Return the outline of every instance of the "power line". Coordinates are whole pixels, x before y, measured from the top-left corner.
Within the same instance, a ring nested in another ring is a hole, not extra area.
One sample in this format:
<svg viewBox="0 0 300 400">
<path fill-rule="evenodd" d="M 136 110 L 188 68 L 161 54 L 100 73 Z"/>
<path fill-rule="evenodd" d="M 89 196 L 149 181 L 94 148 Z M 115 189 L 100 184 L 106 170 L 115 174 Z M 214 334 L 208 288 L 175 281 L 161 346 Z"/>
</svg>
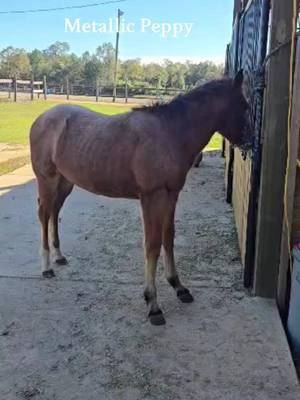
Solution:
<svg viewBox="0 0 300 400">
<path fill-rule="evenodd" d="M 119 3 L 127 1 L 128 0 L 112 0 L 108 1 L 104 1 L 99 3 L 94 3 L 79 5 L 70 6 L 53 8 L 30 9 L 26 10 L 18 10 L 0 11 L 0 15 L 3 14 L 21 14 L 34 13 L 45 12 L 58 11 L 74 9 L 79 9 L 93 7 L 112 4 Z"/>
</svg>

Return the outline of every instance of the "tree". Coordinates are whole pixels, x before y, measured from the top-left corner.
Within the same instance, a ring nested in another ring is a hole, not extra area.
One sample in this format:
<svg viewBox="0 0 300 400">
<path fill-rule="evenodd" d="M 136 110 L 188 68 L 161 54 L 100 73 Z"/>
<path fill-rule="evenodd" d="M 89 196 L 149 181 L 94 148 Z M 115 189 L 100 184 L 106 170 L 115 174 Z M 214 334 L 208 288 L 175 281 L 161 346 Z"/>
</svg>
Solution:
<svg viewBox="0 0 300 400">
<path fill-rule="evenodd" d="M 142 65 L 141 64 L 141 60 L 139 59 L 134 59 L 130 60 L 127 60 L 121 63 L 120 68 L 120 72 L 119 76 L 122 81 L 128 81 L 128 82 L 131 86 L 135 84 L 136 85 L 142 85 L 140 84 L 144 82 L 144 69 Z"/>
<path fill-rule="evenodd" d="M 70 80 L 73 82 L 77 81 L 81 79 L 83 74 L 83 67 L 81 58 L 76 55 L 77 54 L 72 53 L 71 55 L 65 57 L 65 69 L 68 75 Z"/>
<path fill-rule="evenodd" d="M 166 71 L 168 75 L 167 86 L 169 87 L 183 89 L 185 88 L 185 76 L 187 71 L 185 65 L 180 63 L 174 63 L 169 60 L 165 60 L 164 64 L 165 66 Z"/>
<path fill-rule="evenodd" d="M 31 69 L 29 57 L 24 49 L 17 49 L 10 46 L 0 51 L 0 74 L 5 77 L 14 77 L 16 74 L 18 78 L 22 78 L 30 76 Z"/>
<path fill-rule="evenodd" d="M 70 51 L 70 47 L 68 43 L 67 42 L 63 42 L 57 41 L 51 45 L 46 49 L 44 51 L 45 55 L 49 57 L 53 57 L 56 58 L 64 56 Z"/>
<path fill-rule="evenodd" d="M 200 84 L 206 81 L 214 79 L 220 79 L 223 73 L 223 65 L 217 65 L 211 62 L 207 61 L 205 62 L 201 62 L 197 64 L 186 63 L 187 68 L 186 79 L 186 83 L 188 87 L 192 87 Z"/>
<path fill-rule="evenodd" d="M 84 64 L 83 73 L 84 78 L 87 82 L 91 83 L 92 81 L 93 83 L 97 80 L 96 79 L 100 77 L 101 69 L 101 64 L 99 60 L 98 60 L 96 56 L 94 56 Z"/>
<path fill-rule="evenodd" d="M 159 88 L 164 87 L 166 86 L 168 79 L 168 74 L 164 67 L 158 64 L 154 63 L 151 63 L 144 66 L 144 73 L 145 79 L 150 85 L 150 86 Z"/>
<path fill-rule="evenodd" d="M 90 61 L 92 57 L 89 51 L 86 51 L 82 54 L 81 59 L 82 57 L 82 62 L 85 63 L 88 61 Z"/>
<path fill-rule="evenodd" d="M 41 79 L 43 75 L 47 75 L 49 71 L 49 67 L 45 56 L 43 52 L 39 50 L 35 49 L 28 55 L 29 57 L 32 72 L 33 72 L 35 78 L 37 79 Z"/>
<path fill-rule="evenodd" d="M 13 77 L 16 73 L 18 77 L 29 79 L 32 72 L 37 80 L 46 74 L 49 84 L 62 84 L 66 79 L 67 74 L 72 83 L 84 83 L 90 85 L 94 85 L 97 78 L 101 80 L 102 86 L 110 86 L 113 82 L 115 59 L 115 49 L 111 43 L 104 43 L 96 49 L 94 53 L 86 51 L 80 56 L 70 52 L 69 43 L 57 41 L 44 50 L 35 49 L 30 52 L 10 46 L 0 51 L 0 77 Z M 154 63 L 143 64 L 139 58 L 123 61 L 119 61 L 118 70 L 119 83 L 124 84 L 126 80 L 130 86 L 158 88 L 170 87 L 181 89 L 191 88 L 208 80 L 221 78 L 223 71 L 223 66 L 210 62 L 190 63 L 175 63 L 166 59 L 163 64 Z"/>
<path fill-rule="evenodd" d="M 97 47 L 95 56 L 96 56 L 99 61 L 101 66 L 100 73 L 101 81 L 102 81 L 104 85 L 111 85 L 113 82 L 114 71 L 115 57 L 115 50 L 112 44 L 110 43 L 104 43 L 104 44 L 98 47 Z"/>
</svg>

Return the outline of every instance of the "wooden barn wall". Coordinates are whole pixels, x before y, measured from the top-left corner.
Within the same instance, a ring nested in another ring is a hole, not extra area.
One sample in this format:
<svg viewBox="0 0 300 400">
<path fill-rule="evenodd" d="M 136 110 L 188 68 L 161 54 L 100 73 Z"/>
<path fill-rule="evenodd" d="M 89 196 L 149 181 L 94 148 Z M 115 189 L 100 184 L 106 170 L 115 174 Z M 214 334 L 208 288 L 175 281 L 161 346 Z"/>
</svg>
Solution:
<svg viewBox="0 0 300 400">
<path fill-rule="evenodd" d="M 232 195 L 231 200 L 233 206 L 242 262 L 245 268 L 244 273 L 244 282 L 247 287 L 251 285 L 254 253 L 253 237 L 255 233 L 254 221 L 256 221 L 255 210 L 253 206 L 258 194 L 258 186 L 257 179 L 253 179 L 254 173 L 259 173 L 260 165 L 260 129 L 262 116 L 263 100 L 263 84 L 261 88 L 259 84 L 259 79 L 263 79 L 263 72 L 261 77 L 258 71 L 263 71 L 263 66 L 266 54 L 270 8 L 270 4 L 268 0 L 247 0 L 235 2 L 236 7 L 241 7 L 242 12 L 237 14 L 233 28 L 232 40 L 227 50 L 227 63 L 229 66 L 229 71 L 228 76 L 233 77 L 240 69 L 244 69 L 244 86 L 245 94 L 250 106 L 251 114 L 255 120 L 255 137 L 252 155 L 248 154 L 246 160 L 244 161 L 239 150 L 234 150 Z M 225 181 L 228 177 L 228 166 L 230 158 L 230 153 L 226 147 L 226 166 Z M 254 182 L 255 186 L 252 191 L 251 182 Z"/>
<path fill-rule="evenodd" d="M 235 220 L 242 262 L 245 267 L 246 244 L 247 236 L 247 223 L 249 204 L 249 195 L 251 187 L 251 160 L 249 157 L 244 161 L 239 150 L 235 148 L 235 158 L 233 176 L 233 185 L 232 202 L 235 216 Z"/>
<path fill-rule="evenodd" d="M 294 200 L 293 220 L 292 227 L 292 241 L 295 242 L 300 242 L 300 170 L 298 166 L 296 174 L 296 182 Z M 300 157 L 300 154 L 297 156 Z"/>
<path fill-rule="evenodd" d="M 293 223 L 292 232 L 292 237 L 293 241 L 298 241 L 300 238 L 300 176 L 299 172 L 297 172 L 296 181 L 296 187 L 294 201 Z"/>
<path fill-rule="evenodd" d="M 300 143 L 299 136 L 300 118 L 299 114 L 300 106 L 300 95 L 299 91 L 300 85 L 300 36 L 298 36 L 295 60 L 294 92 L 293 105 L 292 118 L 292 122 L 291 141 L 290 146 L 296 147 L 295 152 L 298 148 L 298 154 L 297 158 L 298 162 L 293 159 L 296 155 L 291 154 L 290 159 L 296 164 L 298 164 L 300 159 Z M 292 242 L 300 242 L 300 169 L 298 165 L 296 169 L 294 200 L 293 208 L 292 227 Z M 292 172 L 289 176 L 293 177 Z M 299 25 L 300 23 L 300 16 L 299 18 Z M 300 7 L 300 0 L 299 5 Z M 291 151 L 292 154 L 292 148 Z"/>
<path fill-rule="evenodd" d="M 225 176 L 224 174 L 225 182 L 225 189 L 227 193 L 228 185 L 228 178 L 227 180 L 228 175 L 230 152 L 230 144 L 228 140 L 225 140 Z"/>
<path fill-rule="evenodd" d="M 277 296 L 277 302 L 284 321 L 288 314 L 288 308 L 290 296 L 290 286 L 291 280 L 290 271 L 289 248 L 300 241 L 300 170 L 297 165 L 300 158 L 299 144 L 300 144 L 299 136 L 300 128 L 300 37 L 298 33 L 295 56 L 292 106 L 291 127 L 289 141 L 289 151 L 288 164 L 289 172 L 286 176 L 286 192 L 285 201 L 287 218 L 289 222 L 289 230 L 291 224 L 291 232 L 288 231 L 286 223 L 283 224 L 281 243 L 281 248 Z M 300 30 L 300 18 L 298 18 L 298 30 Z"/>
</svg>

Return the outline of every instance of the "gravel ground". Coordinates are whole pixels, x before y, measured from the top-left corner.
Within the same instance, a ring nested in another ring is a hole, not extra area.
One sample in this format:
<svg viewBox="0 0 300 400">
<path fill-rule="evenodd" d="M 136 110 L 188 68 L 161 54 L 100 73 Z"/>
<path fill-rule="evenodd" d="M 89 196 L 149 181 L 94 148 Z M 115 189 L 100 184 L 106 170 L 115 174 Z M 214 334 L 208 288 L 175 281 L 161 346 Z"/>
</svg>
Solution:
<svg viewBox="0 0 300 400">
<path fill-rule="evenodd" d="M 274 302 L 248 296 L 242 289 L 242 273 L 231 206 L 226 205 L 223 181 L 223 160 L 218 156 L 206 155 L 200 169 L 192 169 L 185 188 L 181 195 L 176 216 L 176 257 L 179 271 L 183 281 L 191 290 L 195 298 L 194 304 L 181 304 L 165 281 L 160 263 L 158 274 L 158 296 L 167 321 L 166 326 L 154 327 L 148 323 L 142 295 L 143 287 L 143 264 L 142 235 L 138 203 L 134 201 L 116 200 L 94 196 L 77 189 L 68 200 L 63 211 L 61 227 L 62 248 L 69 260 L 68 266 L 56 268 L 57 277 L 50 281 L 40 279 L 37 253 L 39 228 L 37 224 L 34 181 L 7 190 L 0 198 L 0 305 L 0 399 L 86 400 L 218 400 L 256 400 L 299 399 L 300 393 L 296 376 Z"/>
</svg>

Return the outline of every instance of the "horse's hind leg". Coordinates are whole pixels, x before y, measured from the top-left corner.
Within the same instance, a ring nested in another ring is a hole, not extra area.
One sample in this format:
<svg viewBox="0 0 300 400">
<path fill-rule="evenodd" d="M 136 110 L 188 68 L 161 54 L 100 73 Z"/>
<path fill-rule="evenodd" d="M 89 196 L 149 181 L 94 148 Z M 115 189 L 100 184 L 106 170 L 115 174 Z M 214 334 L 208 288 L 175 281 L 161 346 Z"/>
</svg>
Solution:
<svg viewBox="0 0 300 400">
<path fill-rule="evenodd" d="M 174 222 L 176 203 L 177 203 L 178 193 L 174 192 L 169 192 L 164 215 L 162 238 L 162 242 L 164 250 L 164 254 L 165 274 L 167 279 L 170 284 L 175 290 L 178 297 L 181 301 L 185 303 L 189 303 L 193 301 L 193 298 L 188 289 L 185 288 L 181 283 L 176 270 L 174 258 L 174 244 L 175 226 Z"/>
<path fill-rule="evenodd" d="M 58 229 L 58 219 L 60 210 L 62 207 L 66 198 L 71 192 L 73 188 L 73 184 L 69 182 L 62 176 L 60 176 L 56 190 L 55 196 L 51 211 L 49 223 L 49 238 L 52 256 L 53 260 L 56 264 L 63 265 L 67 264 L 67 260 L 62 254 L 60 248 L 60 243 Z"/>
<path fill-rule="evenodd" d="M 66 262 L 60 251 L 59 245 L 58 228 L 58 216 L 65 199 L 74 187 L 60 175 L 56 174 L 46 178 L 45 177 L 37 176 L 39 197 L 38 201 L 39 203 L 38 213 L 41 225 L 41 247 L 42 269 L 42 273 L 44 277 L 51 278 L 55 275 L 50 262 L 50 245 L 56 262 L 61 264 Z"/>
<path fill-rule="evenodd" d="M 51 212 L 51 208 L 53 199 L 53 192 L 52 185 L 48 183 L 45 179 L 40 177 L 38 180 L 38 189 L 39 193 L 38 204 L 38 214 L 41 226 L 41 249 L 40 249 L 42 264 L 42 275 L 47 278 L 55 276 L 54 272 L 50 264 L 49 241 L 48 233 L 49 221 Z"/>
</svg>

